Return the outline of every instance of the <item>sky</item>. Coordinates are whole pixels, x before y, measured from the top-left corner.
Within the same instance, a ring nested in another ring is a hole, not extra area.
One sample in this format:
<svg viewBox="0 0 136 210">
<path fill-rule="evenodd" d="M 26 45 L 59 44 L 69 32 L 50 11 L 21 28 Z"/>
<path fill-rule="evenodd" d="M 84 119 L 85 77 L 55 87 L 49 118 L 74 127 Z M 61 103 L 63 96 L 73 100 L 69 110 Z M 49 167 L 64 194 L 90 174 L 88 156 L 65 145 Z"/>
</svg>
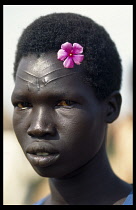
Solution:
<svg viewBox="0 0 136 210">
<path fill-rule="evenodd" d="M 15 55 L 16 47 L 19 38 L 23 30 L 32 22 L 39 17 L 45 15 L 55 12 L 71 12 L 80 14 L 91 18 L 98 23 L 104 27 L 110 35 L 112 39 L 115 43 L 119 53 L 122 60 L 123 72 L 123 79 L 121 92 L 123 100 L 122 104 L 121 113 L 120 115 L 123 116 L 129 113 L 132 113 L 132 70 L 133 62 L 132 58 L 133 50 L 132 48 L 133 44 L 133 35 L 132 37 L 133 29 L 133 5 L 4 5 L 3 8 L 4 16 L 3 14 L 4 24 L 4 45 L 3 49 L 4 57 L 4 94 L 4 109 L 11 117 L 13 112 L 13 108 L 11 102 L 11 95 L 14 88 L 13 73 L 13 67 Z"/>
</svg>

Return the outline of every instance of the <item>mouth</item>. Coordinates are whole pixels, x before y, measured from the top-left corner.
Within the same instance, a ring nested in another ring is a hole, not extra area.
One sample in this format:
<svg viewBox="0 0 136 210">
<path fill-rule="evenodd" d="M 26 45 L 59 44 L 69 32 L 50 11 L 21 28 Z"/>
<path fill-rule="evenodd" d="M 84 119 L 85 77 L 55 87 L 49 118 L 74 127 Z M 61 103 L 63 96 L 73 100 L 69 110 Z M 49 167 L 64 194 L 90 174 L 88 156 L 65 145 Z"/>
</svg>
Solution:
<svg viewBox="0 0 136 210">
<path fill-rule="evenodd" d="M 42 157 L 47 156 L 50 154 L 46 152 L 37 152 L 34 154 L 32 155 L 40 156 L 44 156 Z"/>
<path fill-rule="evenodd" d="M 26 149 L 26 155 L 31 164 L 35 166 L 46 167 L 51 165 L 55 163 L 58 159 L 60 155 L 57 151 L 50 147 L 44 146 L 39 143 L 39 145 L 31 145 L 31 147 L 28 147 L 27 151 Z"/>
</svg>

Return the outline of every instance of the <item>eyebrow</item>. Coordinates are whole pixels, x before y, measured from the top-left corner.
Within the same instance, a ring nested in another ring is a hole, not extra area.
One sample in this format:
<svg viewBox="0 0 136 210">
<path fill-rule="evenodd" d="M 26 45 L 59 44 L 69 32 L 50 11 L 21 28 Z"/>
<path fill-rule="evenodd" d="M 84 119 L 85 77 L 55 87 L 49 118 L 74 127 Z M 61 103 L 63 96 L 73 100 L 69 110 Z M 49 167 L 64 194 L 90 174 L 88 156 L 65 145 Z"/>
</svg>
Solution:
<svg viewBox="0 0 136 210">
<path fill-rule="evenodd" d="M 84 99 L 85 100 L 84 96 L 79 93 L 71 91 L 71 90 L 65 92 L 65 89 L 64 91 L 61 87 L 61 89 L 55 90 L 52 92 L 45 92 L 44 95 L 44 100 L 50 101 L 55 100 L 67 100 L 65 99 L 70 100 L 78 100 L 78 102 L 83 103 Z M 29 95 L 26 94 L 17 90 L 16 92 L 13 92 L 11 100 L 12 104 L 16 103 L 16 101 L 27 101 L 32 100 L 33 96 L 30 100 L 29 96 L 30 98 L 32 95 L 31 94 Z"/>
<path fill-rule="evenodd" d="M 64 99 L 63 100 L 65 99 L 69 99 L 69 97 L 76 97 L 72 94 L 71 96 L 71 93 L 59 91 L 55 91 L 57 92 L 45 93 L 45 97 L 44 98 L 45 100 L 49 100 L 50 101 L 56 99 L 54 100 L 58 100 L 62 99 L 60 100 Z M 29 96 L 27 96 L 23 93 L 16 92 L 14 93 L 13 94 L 11 98 L 11 101 L 13 104 L 17 101 L 25 101 L 30 100 Z"/>
<path fill-rule="evenodd" d="M 26 95 L 19 92 L 13 92 L 12 96 L 12 100 L 13 98 L 19 100 L 26 99 L 28 97 Z"/>
</svg>

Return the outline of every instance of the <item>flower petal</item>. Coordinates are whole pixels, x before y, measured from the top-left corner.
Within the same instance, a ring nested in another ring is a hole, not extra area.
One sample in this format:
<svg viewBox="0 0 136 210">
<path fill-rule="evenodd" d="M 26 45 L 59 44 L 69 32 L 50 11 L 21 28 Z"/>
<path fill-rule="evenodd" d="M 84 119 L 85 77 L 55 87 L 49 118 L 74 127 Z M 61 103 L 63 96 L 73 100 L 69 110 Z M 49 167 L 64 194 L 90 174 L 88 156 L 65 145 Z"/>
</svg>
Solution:
<svg viewBox="0 0 136 210">
<path fill-rule="evenodd" d="M 61 49 L 65 50 L 66 52 L 70 53 L 70 52 L 73 48 L 71 43 L 67 42 L 61 45 Z"/>
<path fill-rule="evenodd" d="M 73 46 L 73 53 L 75 54 L 79 54 L 83 52 L 83 48 L 80 44 L 76 43 L 74 43 Z"/>
<path fill-rule="evenodd" d="M 58 60 L 64 61 L 65 59 L 68 55 L 68 54 L 65 50 L 61 49 L 57 52 L 57 59 L 60 59 Z"/>
<path fill-rule="evenodd" d="M 67 68 L 73 68 L 74 67 L 74 63 L 72 57 L 67 57 L 63 63 L 64 67 Z"/>
<path fill-rule="evenodd" d="M 81 65 L 80 64 L 83 60 L 84 59 L 84 55 L 73 55 L 73 60 L 77 65 Z"/>
</svg>

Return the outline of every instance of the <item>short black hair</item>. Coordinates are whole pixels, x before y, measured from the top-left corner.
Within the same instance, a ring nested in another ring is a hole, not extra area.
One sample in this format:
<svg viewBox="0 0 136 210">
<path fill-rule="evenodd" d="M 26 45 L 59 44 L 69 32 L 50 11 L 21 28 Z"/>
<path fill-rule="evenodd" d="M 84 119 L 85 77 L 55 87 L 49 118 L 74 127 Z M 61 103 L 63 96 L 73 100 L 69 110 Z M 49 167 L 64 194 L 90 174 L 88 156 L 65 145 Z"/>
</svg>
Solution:
<svg viewBox="0 0 136 210">
<path fill-rule="evenodd" d="M 109 35 L 103 27 L 91 19 L 87 17 L 78 14 L 70 13 L 55 13 L 44 16 L 41 16 L 30 24 L 23 32 L 18 42 L 14 66 L 14 79 L 15 79 L 18 66 L 20 61 L 22 57 L 30 54 L 34 54 L 38 56 L 43 53 L 50 51 L 54 51 L 57 52 L 60 48 L 61 44 L 67 42 L 74 43 L 78 43 L 83 46 L 84 50 L 84 60 L 81 64 L 83 68 L 85 73 L 84 80 L 88 82 L 93 87 L 96 94 L 97 98 L 102 100 L 109 96 L 113 91 L 120 90 L 121 86 L 122 74 L 122 69 L 121 60 L 119 55 L 115 44 Z"/>
</svg>

